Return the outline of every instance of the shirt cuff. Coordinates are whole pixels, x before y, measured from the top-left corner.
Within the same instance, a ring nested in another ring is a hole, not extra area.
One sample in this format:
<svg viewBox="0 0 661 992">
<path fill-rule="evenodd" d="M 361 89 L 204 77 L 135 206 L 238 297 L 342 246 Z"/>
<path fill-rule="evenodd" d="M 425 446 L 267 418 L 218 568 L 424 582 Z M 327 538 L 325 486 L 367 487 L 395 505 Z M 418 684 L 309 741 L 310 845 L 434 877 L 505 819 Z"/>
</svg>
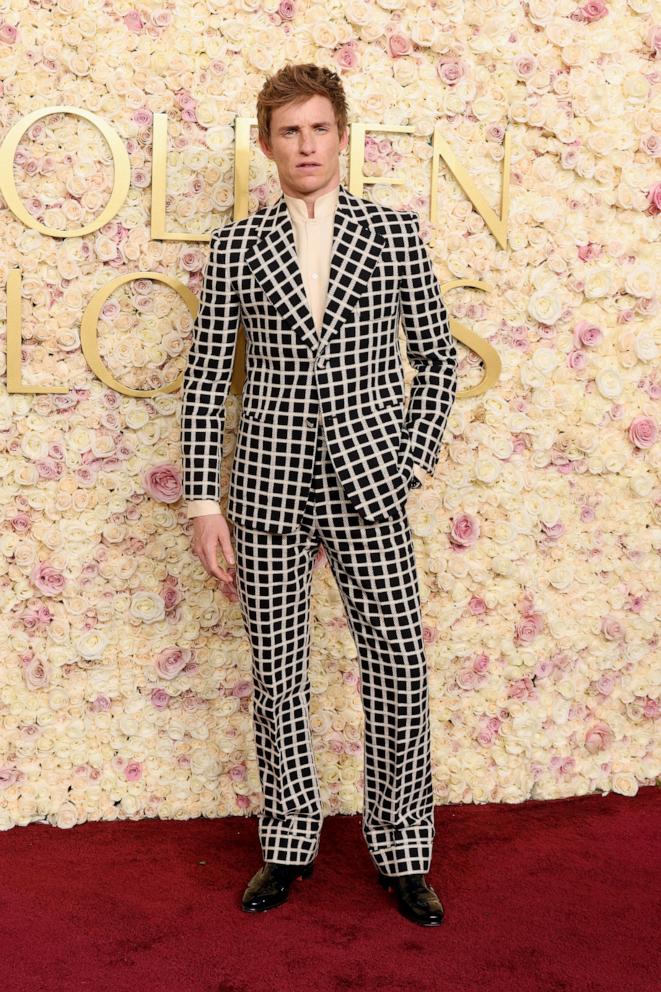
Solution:
<svg viewBox="0 0 661 992">
<path fill-rule="evenodd" d="M 187 508 L 187 517 L 190 519 L 196 516 L 215 514 L 221 514 L 222 512 L 220 505 L 217 501 L 211 500 L 195 500 L 188 503 Z"/>
</svg>

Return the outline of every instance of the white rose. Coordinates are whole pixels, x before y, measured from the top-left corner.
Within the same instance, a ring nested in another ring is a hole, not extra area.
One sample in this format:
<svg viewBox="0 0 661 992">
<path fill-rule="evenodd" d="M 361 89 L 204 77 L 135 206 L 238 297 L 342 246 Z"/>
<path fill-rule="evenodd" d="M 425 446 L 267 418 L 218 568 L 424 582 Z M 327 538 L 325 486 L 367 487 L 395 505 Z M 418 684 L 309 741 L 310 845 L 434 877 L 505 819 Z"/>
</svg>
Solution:
<svg viewBox="0 0 661 992">
<path fill-rule="evenodd" d="M 612 295 L 613 289 L 613 283 L 612 276 L 609 270 L 605 269 L 598 269 L 588 273 L 585 278 L 584 283 L 584 294 L 587 299 L 596 299 L 606 297 Z"/>
<path fill-rule="evenodd" d="M 558 291 L 554 288 L 548 287 L 533 293 L 528 302 L 528 311 L 533 318 L 539 322 L 549 326 L 552 325 L 559 319 L 561 311 L 561 304 Z"/>
<path fill-rule="evenodd" d="M 500 462 L 489 454 L 482 454 L 476 459 L 474 469 L 474 475 L 476 480 L 487 485 L 493 485 L 501 475 L 502 469 Z"/>
<path fill-rule="evenodd" d="M 629 459 L 629 454 L 622 451 L 611 448 L 604 453 L 604 466 L 607 471 L 614 474 L 619 474 L 626 464 Z"/>
<path fill-rule="evenodd" d="M 164 605 L 162 597 L 155 593 L 145 590 L 136 592 L 132 595 L 129 613 L 133 617 L 140 620 L 145 623 L 151 623 L 163 619 L 165 614 L 164 609 Z"/>
<path fill-rule="evenodd" d="M 413 22 L 410 33 L 411 40 L 417 45 L 423 47 L 429 47 L 435 42 L 438 31 L 436 24 L 430 18 L 422 16 L 415 19 Z"/>
<path fill-rule="evenodd" d="M 575 569 L 569 565 L 563 564 L 558 564 L 555 566 L 546 570 L 545 575 L 550 585 L 554 588 L 560 591 L 567 591 L 573 583 L 575 578 Z"/>
<path fill-rule="evenodd" d="M 107 637 L 101 630 L 93 628 L 85 632 L 82 636 L 75 640 L 75 647 L 79 654 L 86 660 L 102 660 L 104 654 L 109 642 Z"/>
<path fill-rule="evenodd" d="M 656 275 L 654 269 L 645 263 L 640 263 L 627 273 L 624 282 L 624 288 L 627 293 L 637 297 L 650 298 L 654 296 L 656 284 Z"/>
<path fill-rule="evenodd" d="M 76 806 L 70 802 L 65 802 L 52 814 L 48 815 L 48 822 L 61 829 L 69 829 L 78 824 L 78 816 Z"/>
<path fill-rule="evenodd" d="M 321 18 L 313 23 L 311 29 L 311 34 L 314 41 L 319 47 L 326 48 L 331 50 L 337 47 L 340 41 L 339 32 L 337 27 L 333 22 L 329 22 L 326 18 Z"/>
<path fill-rule="evenodd" d="M 344 8 L 344 14 L 347 20 L 352 23 L 358 25 L 364 25 L 369 21 L 371 14 L 371 9 L 369 5 L 362 0 L 348 0 Z"/>
<path fill-rule="evenodd" d="M 599 392 L 604 398 L 613 399 L 621 395 L 623 387 L 621 377 L 615 369 L 604 369 L 595 376 L 595 384 Z"/>
<path fill-rule="evenodd" d="M 654 483 L 650 474 L 641 471 L 637 471 L 629 478 L 629 484 L 632 491 L 636 496 L 643 498 L 648 498 L 654 490 Z"/>
<path fill-rule="evenodd" d="M 612 782 L 613 791 L 619 794 L 631 797 L 635 796 L 638 791 L 638 783 L 633 773 L 621 771 L 613 773 Z"/>
<path fill-rule="evenodd" d="M 637 357 L 642 361 L 653 361 L 658 357 L 659 351 L 657 343 L 651 331 L 644 330 L 639 333 L 635 339 L 634 346 L 634 350 Z"/>
</svg>

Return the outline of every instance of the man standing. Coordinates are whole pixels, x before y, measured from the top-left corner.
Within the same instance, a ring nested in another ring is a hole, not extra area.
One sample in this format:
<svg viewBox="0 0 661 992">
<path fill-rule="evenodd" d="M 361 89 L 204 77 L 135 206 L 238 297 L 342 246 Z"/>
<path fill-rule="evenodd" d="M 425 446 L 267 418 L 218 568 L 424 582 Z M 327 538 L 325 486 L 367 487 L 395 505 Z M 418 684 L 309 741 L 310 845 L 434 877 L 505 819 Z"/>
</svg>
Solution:
<svg viewBox="0 0 661 992">
<path fill-rule="evenodd" d="M 310 587 L 313 562 L 321 542 L 335 577 L 358 654 L 365 721 L 363 833 L 382 885 L 395 891 L 400 912 L 427 927 L 442 922 L 443 906 L 426 880 L 435 836 L 428 689 L 420 600 L 412 536 L 406 509 L 407 496 L 437 465 L 446 421 L 456 393 L 456 353 L 437 279 L 419 232 L 417 216 L 355 197 L 339 182 L 339 154 L 348 142 L 347 107 L 341 81 L 333 71 L 308 63 L 285 66 L 265 83 L 256 103 L 260 147 L 276 164 L 283 196 L 272 206 L 212 232 L 209 259 L 184 380 L 181 422 L 184 486 L 194 530 L 194 548 L 209 573 L 232 584 L 234 556 L 227 523 L 220 507 L 219 478 L 226 399 L 230 386 L 239 321 L 246 334 L 246 376 L 237 444 L 230 478 L 227 518 L 234 526 L 237 592 L 252 653 L 255 744 L 265 803 L 258 830 L 265 863 L 251 879 L 241 900 L 244 911 L 261 911 L 286 901 L 294 877 L 310 877 L 320 841 L 322 813 L 309 724 Z M 408 359 L 416 371 L 406 412 L 398 336 L 400 316 L 406 330 Z M 220 544 L 228 569 L 219 568 L 215 552 Z"/>
</svg>

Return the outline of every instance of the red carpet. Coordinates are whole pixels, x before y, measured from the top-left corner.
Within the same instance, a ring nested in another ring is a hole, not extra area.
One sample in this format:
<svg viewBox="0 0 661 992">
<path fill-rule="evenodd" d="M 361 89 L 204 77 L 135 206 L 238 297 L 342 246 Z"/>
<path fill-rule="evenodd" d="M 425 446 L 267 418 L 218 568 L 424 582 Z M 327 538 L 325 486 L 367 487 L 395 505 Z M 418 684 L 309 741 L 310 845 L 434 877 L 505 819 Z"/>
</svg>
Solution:
<svg viewBox="0 0 661 992">
<path fill-rule="evenodd" d="M 245 914 L 239 908 L 240 893 L 261 862 L 254 818 L 160 822 L 153 820 L 89 823 L 65 831 L 38 823 L 3 833 L 0 987 L 5 992 L 298 992 L 459 992 L 657 992 L 661 986 L 659 951 L 658 790 L 646 786 L 632 799 L 613 794 L 517 804 L 436 807 L 437 838 L 429 880 L 446 906 L 446 919 L 440 927 L 426 929 L 401 918 L 395 908 L 395 896 L 380 888 L 360 832 L 360 817 L 326 817 L 314 878 L 295 882 L 288 904 L 263 914 Z"/>
</svg>

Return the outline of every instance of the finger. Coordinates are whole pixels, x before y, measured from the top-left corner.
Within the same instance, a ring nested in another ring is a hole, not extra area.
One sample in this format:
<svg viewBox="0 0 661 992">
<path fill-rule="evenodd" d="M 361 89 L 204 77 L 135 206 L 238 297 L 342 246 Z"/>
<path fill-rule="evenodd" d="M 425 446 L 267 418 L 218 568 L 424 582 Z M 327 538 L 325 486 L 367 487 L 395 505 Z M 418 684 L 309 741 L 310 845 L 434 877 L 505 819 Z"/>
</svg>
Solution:
<svg viewBox="0 0 661 992">
<path fill-rule="evenodd" d="M 227 572 L 219 567 L 215 553 L 215 550 L 210 553 L 204 553 L 200 556 L 205 569 L 209 574 L 214 576 L 223 581 L 228 581 L 229 575 Z"/>
<path fill-rule="evenodd" d="M 231 566 L 235 565 L 234 553 L 229 535 L 230 534 L 222 534 L 219 538 L 223 554 L 227 563 Z"/>
</svg>

